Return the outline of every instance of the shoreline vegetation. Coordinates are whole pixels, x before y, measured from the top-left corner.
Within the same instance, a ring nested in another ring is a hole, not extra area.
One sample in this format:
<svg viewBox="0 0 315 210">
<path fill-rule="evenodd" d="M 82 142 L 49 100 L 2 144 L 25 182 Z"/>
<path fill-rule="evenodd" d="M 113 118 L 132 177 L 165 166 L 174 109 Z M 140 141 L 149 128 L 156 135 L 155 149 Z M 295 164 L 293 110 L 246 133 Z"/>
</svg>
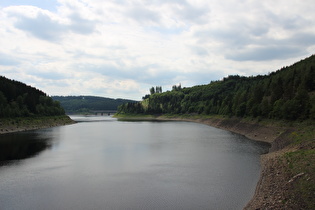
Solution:
<svg viewBox="0 0 315 210">
<path fill-rule="evenodd" d="M 26 117 L 4 118 L 0 118 L 0 135 L 2 134 L 18 132 L 23 131 L 40 129 L 59 126 L 71 124 L 75 123 L 69 116 L 65 115 L 60 115 L 62 116 L 40 116 Z"/>
<path fill-rule="evenodd" d="M 261 155 L 261 174 L 253 197 L 244 208 L 245 210 L 254 209 L 315 209 L 315 140 L 314 121 L 311 120 L 295 122 L 282 120 L 261 120 L 250 118 L 225 117 L 217 115 L 200 115 L 196 114 L 172 115 L 154 115 L 132 114 L 116 114 L 115 116 L 119 120 L 138 121 L 149 120 L 172 121 L 186 121 L 200 123 L 226 130 L 243 135 L 252 140 L 270 143 L 270 148 L 269 153 Z"/>
<path fill-rule="evenodd" d="M 9 79 L 3 76 L 0 76 L 0 134 L 10 133 L 15 132 L 28 130 L 32 130 L 63 125 L 74 123 L 69 116 L 65 115 L 65 111 L 58 101 L 54 101 L 52 98 L 42 91 L 34 87 L 25 84 L 21 82 Z"/>
</svg>

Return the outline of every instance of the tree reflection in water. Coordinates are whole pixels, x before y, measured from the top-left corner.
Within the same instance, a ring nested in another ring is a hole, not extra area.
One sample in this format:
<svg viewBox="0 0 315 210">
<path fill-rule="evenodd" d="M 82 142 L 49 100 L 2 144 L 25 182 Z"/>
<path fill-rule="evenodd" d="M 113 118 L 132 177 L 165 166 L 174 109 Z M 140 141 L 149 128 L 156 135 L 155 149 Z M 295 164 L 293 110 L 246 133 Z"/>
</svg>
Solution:
<svg viewBox="0 0 315 210">
<path fill-rule="evenodd" d="M 0 166 L 9 164 L 14 162 L 14 160 L 20 160 L 32 157 L 38 154 L 51 146 L 51 139 L 46 137 L 44 139 L 43 136 L 38 133 L 34 131 L 27 132 L 20 132 L 0 135 Z"/>
</svg>

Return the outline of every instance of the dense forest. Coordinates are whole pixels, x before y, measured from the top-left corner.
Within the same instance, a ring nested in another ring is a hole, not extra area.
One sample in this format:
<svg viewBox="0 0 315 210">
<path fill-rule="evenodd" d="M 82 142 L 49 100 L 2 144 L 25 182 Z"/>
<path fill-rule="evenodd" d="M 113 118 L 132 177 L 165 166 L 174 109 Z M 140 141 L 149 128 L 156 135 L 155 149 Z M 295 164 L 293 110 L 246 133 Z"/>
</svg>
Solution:
<svg viewBox="0 0 315 210">
<path fill-rule="evenodd" d="M 284 67 L 272 73 L 265 75 L 246 77 L 237 75 L 229 76 L 219 81 L 214 81 L 209 84 L 196 86 L 188 88 L 183 88 L 180 86 L 173 86 L 172 91 L 162 92 L 160 87 L 156 87 L 157 91 L 151 88 L 149 94 L 143 97 L 143 101 L 135 103 L 125 103 L 119 107 L 118 113 L 127 114 L 185 114 L 193 113 L 210 115 L 212 114 L 229 116 L 279 119 L 296 120 L 315 119 L 315 54 L 310 57 L 300 61 L 288 67 Z"/>
<path fill-rule="evenodd" d="M 64 115 L 64 111 L 59 102 L 55 101 L 50 97 L 40 90 L 20 82 L 8 79 L 6 77 L 0 76 L 0 118 L 22 117 L 33 116 L 51 116 Z"/>
<path fill-rule="evenodd" d="M 114 99 L 101 97 L 89 96 L 53 96 L 52 98 L 55 100 L 60 102 L 61 106 L 65 109 L 66 113 L 87 113 L 92 112 L 96 110 L 117 110 L 118 106 L 124 103 L 133 103 L 137 101 L 135 101 L 123 99 Z"/>
</svg>

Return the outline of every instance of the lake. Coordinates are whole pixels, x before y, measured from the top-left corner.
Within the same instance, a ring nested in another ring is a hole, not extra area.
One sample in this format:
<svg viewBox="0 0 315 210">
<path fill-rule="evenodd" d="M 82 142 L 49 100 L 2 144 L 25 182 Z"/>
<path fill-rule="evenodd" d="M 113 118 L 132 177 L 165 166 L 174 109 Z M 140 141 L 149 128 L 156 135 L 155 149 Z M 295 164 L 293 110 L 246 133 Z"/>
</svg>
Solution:
<svg viewBox="0 0 315 210">
<path fill-rule="evenodd" d="M 119 121 L 108 116 L 91 117 L 77 116 L 70 116 L 79 123 L 72 125 L 0 135 L 0 209 L 4 210 L 11 209 L 147 209 L 242 209 L 253 196 L 260 172 L 260 155 L 268 151 L 268 144 L 252 141 L 240 135 L 201 124 L 189 122 L 177 122 L 139 121 L 133 122 Z"/>
</svg>

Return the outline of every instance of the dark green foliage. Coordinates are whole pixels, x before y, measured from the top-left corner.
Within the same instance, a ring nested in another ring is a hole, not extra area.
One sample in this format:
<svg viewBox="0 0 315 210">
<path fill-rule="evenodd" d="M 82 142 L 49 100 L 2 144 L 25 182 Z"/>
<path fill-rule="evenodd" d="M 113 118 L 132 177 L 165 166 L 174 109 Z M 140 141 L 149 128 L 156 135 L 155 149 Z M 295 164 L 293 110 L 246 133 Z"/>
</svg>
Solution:
<svg viewBox="0 0 315 210">
<path fill-rule="evenodd" d="M 156 86 L 155 93 L 162 93 L 162 87 L 160 86 Z"/>
<path fill-rule="evenodd" d="M 141 98 L 144 100 L 150 97 L 150 96 L 151 95 L 147 94 Z"/>
<path fill-rule="evenodd" d="M 0 117 L 22 117 L 38 115 L 43 116 L 51 116 L 64 115 L 64 111 L 58 102 L 54 101 L 43 92 L 37 89 L 20 82 L 8 79 L 0 75 Z"/>
<path fill-rule="evenodd" d="M 156 86 L 155 88 L 153 87 L 150 88 L 150 94 L 152 95 L 156 93 L 162 93 L 162 87 L 160 86 Z M 142 98 L 145 98 L 150 95 L 147 95 Z"/>
<path fill-rule="evenodd" d="M 155 92 L 155 91 L 154 87 L 151 87 L 150 89 L 150 93 L 152 96 Z"/>
<path fill-rule="evenodd" d="M 114 99 L 101 97 L 89 96 L 53 96 L 52 98 L 60 103 L 67 113 L 74 113 L 87 112 L 99 110 L 117 110 L 118 106 L 124 103 L 133 102 L 137 102 L 135 101 L 123 99 Z"/>
<path fill-rule="evenodd" d="M 144 109 L 143 108 L 139 102 L 128 102 L 130 103 L 125 103 L 119 106 L 121 110 L 127 110 L 131 113 L 137 114 L 144 113 Z"/>
<path fill-rule="evenodd" d="M 184 88 L 174 85 L 172 91 L 168 91 L 163 93 L 158 93 L 152 88 L 151 95 L 146 95 L 141 102 L 120 106 L 118 111 L 124 113 L 136 113 L 153 114 L 174 113 L 183 114 L 187 113 L 210 114 L 217 114 L 229 116 L 247 117 L 257 117 L 277 119 L 298 120 L 311 119 L 315 119 L 315 54 L 289 67 L 285 67 L 277 71 L 265 76 L 246 77 L 235 75 L 227 77 L 220 81 L 216 81 L 206 85 L 195 86 L 190 88 Z"/>
<path fill-rule="evenodd" d="M 177 85 L 173 85 L 172 88 L 173 91 L 177 91 L 181 90 L 181 85 L 180 83 L 177 87 Z"/>
</svg>

